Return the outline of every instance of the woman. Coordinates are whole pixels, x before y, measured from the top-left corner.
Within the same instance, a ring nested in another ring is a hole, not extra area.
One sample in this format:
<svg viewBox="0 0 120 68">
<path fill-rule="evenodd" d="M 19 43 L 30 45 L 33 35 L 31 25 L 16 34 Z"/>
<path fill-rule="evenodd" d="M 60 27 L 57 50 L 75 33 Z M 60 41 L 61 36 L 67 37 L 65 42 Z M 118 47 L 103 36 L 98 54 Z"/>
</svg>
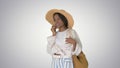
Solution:
<svg viewBox="0 0 120 68">
<path fill-rule="evenodd" d="M 47 12 L 49 13 L 46 14 L 46 18 L 48 22 L 52 25 L 51 29 L 52 35 L 47 37 L 47 51 L 52 57 L 52 65 L 51 65 L 52 67 L 50 68 L 74 68 L 72 59 L 72 55 L 79 55 L 79 52 L 80 54 L 82 50 L 82 46 L 78 35 L 74 29 L 72 29 L 74 21 L 73 20 L 72 16 L 70 14 L 63 10 L 55 9 L 53 9 Z M 55 30 L 58 29 L 58 31 Z"/>
</svg>

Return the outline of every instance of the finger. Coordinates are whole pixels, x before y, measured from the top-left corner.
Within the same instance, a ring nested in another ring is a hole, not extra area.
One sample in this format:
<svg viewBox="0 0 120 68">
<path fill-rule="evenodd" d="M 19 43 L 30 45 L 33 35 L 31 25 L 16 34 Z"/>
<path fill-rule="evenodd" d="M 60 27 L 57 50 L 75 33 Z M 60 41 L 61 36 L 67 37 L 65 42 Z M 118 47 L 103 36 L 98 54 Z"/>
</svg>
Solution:
<svg viewBox="0 0 120 68">
<path fill-rule="evenodd" d="M 65 44 L 68 44 L 68 42 L 65 42 Z"/>
<path fill-rule="evenodd" d="M 68 37 L 71 38 L 71 36 Z"/>
<path fill-rule="evenodd" d="M 70 41 L 67 39 L 64 41 L 67 43 Z"/>
<path fill-rule="evenodd" d="M 69 42 L 64 43 L 67 44 L 69 44 Z"/>
<path fill-rule="evenodd" d="M 67 40 L 66 38 L 65 42 L 69 41 Z"/>
<path fill-rule="evenodd" d="M 52 28 L 55 28 L 55 26 L 52 26 Z"/>
<path fill-rule="evenodd" d="M 69 38 L 64 38 L 67 40 Z"/>
<path fill-rule="evenodd" d="M 69 43 L 70 43 L 70 40 L 67 40 L 64 42 Z"/>
<path fill-rule="evenodd" d="M 55 27 L 55 25 L 52 25 L 52 27 Z"/>
<path fill-rule="evenodd" d="M 66 38 L 67 42 L 68 41 L 72 40 L 72 38 Z"/>
<path fill-rule="evenodd" d="M 67 38 L 65 39 L 69 39 L 71 38 Z"/>
</svg>

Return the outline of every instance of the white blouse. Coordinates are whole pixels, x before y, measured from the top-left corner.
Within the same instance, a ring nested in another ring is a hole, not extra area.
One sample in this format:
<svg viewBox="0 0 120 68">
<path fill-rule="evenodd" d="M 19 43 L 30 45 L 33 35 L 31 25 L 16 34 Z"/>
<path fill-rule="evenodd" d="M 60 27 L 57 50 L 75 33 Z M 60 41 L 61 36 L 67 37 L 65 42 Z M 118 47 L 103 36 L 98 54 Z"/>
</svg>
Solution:
<svg viewBox="0 0 120 68">
<path fill-rule="evenodd" d="M 51 57 L 58 58 L 69 58 L 73 55 L 76 54 L 74 55 L 78 55 L 82 50 L 82 46 L 81 42 L 77 33 L 74 29 L 67 29 L 61 32 L 58 31 L 56 34 L 56 36 L 48 36 L 47 39 L 47 43 L 48 41 L 47 46 L 47 52 L 51 55 L 53 56 Z M 76 42 L 76 47 L 74 51 L 73 50 L 73 44 L 72 44 L 65 42 L 66 38 L 70 38 L 69 37 L 73 38 Z M 61 55 L 54 55 L 54 53 L 59 54 Z"/>
</svg>

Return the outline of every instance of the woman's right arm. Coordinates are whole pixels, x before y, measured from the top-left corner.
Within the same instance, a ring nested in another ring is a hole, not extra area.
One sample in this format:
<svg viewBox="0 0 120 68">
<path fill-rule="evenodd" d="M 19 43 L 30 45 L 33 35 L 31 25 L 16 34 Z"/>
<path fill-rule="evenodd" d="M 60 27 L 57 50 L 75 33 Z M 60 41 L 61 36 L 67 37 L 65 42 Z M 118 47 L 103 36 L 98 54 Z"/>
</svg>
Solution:
<svg viewBox="0 0 120 68">
<path fill-rule="evenodd" d="M 54 26 L 51 27 L 52 36 L 48 36 L 47 39 L 47 52 L 52 55 L 54 52 L 52 49 L 55 43 L 56 35 L 56 27 Z"/>
<path fill-rule="evenodd" d="M 55 40 L 56 36 L 48 36 L 47 39 L 47 50 L 48 54 L 52 55 L 53 53 L 52 49 L 55 43 Z"/>
</svg>

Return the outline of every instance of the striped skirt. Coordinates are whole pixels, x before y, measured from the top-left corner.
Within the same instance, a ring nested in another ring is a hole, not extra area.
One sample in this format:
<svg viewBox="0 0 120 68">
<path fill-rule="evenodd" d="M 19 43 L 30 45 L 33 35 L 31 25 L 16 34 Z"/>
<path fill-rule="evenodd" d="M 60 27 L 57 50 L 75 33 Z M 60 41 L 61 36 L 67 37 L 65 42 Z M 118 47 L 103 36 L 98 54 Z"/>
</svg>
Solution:
<svg viewBox="0 0 120 68">
<path fill-rule="evenodd" d="M 52 61 L 51 68 L 73 68 L 73 65 L 72 58 L 53 58 Z"/>
</svg>

